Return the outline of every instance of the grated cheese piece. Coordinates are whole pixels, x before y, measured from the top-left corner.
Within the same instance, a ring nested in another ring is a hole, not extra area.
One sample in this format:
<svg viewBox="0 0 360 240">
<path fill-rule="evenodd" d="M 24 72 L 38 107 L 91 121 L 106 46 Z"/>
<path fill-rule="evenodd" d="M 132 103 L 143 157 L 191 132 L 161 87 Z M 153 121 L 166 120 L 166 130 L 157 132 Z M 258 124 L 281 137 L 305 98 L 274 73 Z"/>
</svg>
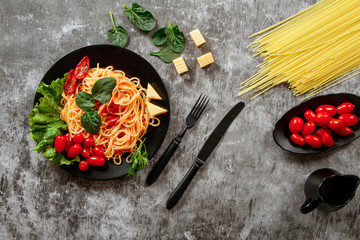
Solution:
<svg viewBox="0 0 360 240">
<path fill-rule="evenodd" d="M 202 68 L 214 62 L 213 56 L 212 55 L 210 51 L 209 53 L 207 53 L 197 58 L 197 60 L 201 68 Z"/>
<path fill-rule="evenodd" d="M 173 62 L 178 73 L 179 74 L 180 74 L 184 73 L 188 71 L 188 69 L 184 60 L 181 56 L 173 60 Z"/>
<path fill-rule="evenodd" d="M 163 114 L 167 112 L 167 110 L 156 105 L 149 102 L 146 102 L 146 107 L 151 117 L 157 116 L 158 115 Z"/>
<path fill-rule="evenodd" d="M 160 96 L 152 86 L 150 83 L 148 83 L 147 88 L 147 98 L 150 99 L 162 100 L 162 98 Z"/>
<path fill-rule="evenodd" d="M 205 43 L 206 43 L 206 41 L 202 35 L 199 29 L 196 29 L 191 32 L 190 31 L 190 36 L 191 36 L 196 46 L 199 47 Z"/>
</svg>

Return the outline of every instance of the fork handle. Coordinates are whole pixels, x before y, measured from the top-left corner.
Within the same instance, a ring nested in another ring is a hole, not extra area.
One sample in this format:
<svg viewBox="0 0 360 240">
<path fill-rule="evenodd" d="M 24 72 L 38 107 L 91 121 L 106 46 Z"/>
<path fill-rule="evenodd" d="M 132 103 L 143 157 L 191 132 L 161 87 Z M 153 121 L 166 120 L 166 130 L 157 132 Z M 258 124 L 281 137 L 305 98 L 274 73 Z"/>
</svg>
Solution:
<svg viewBox="0 0 360 240">
<path fill-rule="evenodd" d="M 163 154 L 150 172 L 148 176 L 146 181 L 148 186 L 154 183 L 160 175 L 163 170 L 169 161 L 172 156 L 179 146 L 179 145 L 181 142 L 181 137 L 180 139 L 179 136 L 174 139 Z"/>
</svg>

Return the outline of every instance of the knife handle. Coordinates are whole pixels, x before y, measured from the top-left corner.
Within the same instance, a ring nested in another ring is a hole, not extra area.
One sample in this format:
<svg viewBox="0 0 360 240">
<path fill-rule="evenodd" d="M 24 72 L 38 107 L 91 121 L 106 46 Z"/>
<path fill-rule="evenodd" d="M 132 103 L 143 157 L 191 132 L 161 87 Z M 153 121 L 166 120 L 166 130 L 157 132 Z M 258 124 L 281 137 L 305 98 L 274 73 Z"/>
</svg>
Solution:
<svg viewBox="0 0 360 240">
<path fill-rule="evenodd" d="M 166 208 L 170 210 L 171 209 L 175 206 L 180 199 L 190 183 L 197 172 L 201 166 L 204 162 L 201 160 L 197 158 L 196 160 L 184 177 L 176 188 L 171 194 L 167 202 L 166 207 Z"/>
<path fill-rule="evenodd" d="M 160 175 L 163 170 L 169 161 L 172 156 L 179 146 L 181 139 L 178 137 L 176 137 L 171 143 L 163 154 L 150 172 L 148 176 L 146 181 L 148 186 L 154 183 Z"/>
</svg>

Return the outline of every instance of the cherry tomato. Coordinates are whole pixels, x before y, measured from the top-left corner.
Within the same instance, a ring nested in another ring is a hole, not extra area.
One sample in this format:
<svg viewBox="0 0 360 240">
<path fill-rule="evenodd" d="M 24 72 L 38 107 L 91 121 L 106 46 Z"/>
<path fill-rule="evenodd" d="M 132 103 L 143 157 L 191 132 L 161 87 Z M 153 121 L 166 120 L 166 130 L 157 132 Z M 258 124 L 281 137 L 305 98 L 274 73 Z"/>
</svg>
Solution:
<svg viewBox="0 0 360 240">
<path fill-rule="evenodd" d="M 322 136 L 326 133 L 330 135 L 332 135 L 332 131 L 330 129 L 324 128 L 320 128 L 316 130 L 315 130 L 313 134 L 314 135 L 320 138 L 322 138 Z"/>
<path fill-rule="evenodd" d="M 315 122 L 315 120 L 316 114 L 311 110 L 307 110 L 304 114 L 305 119 L 309 122 Z"/>
<path fill-rule="evenodd" d="M 349 135 L 353 133 L 353 130 L 350 128 L 346 126 L 343 126 L 343 127 L 337 130 L 334 130 L 335 133 L 339 135 L 344 136 Z"/>
<path fill-rule="evenodd" d="M 86 55 L 77 65 L 74 72 L 75 77 L 77 80 L 81 80 L 84 79 L 88 72 L 90 68 L 90 64 L 89 59 Z"/>
<path fill-rule="evenodd" d="M 103 166 L 105 163 L 105 158 L 100 156 L 92 156 L 88 158 L 87 157 L 87 162 L 92 166 Z"/>
<path fill-rule="evenodd" d="M 328 126 L 330 129 L 335 130 L 339 129 L 344 125 L 343 120 L 339 119 L 334 119 L 334 118 L 329 122 Z"/>
<path fill-rule="evenodd" d="M 90 149 L 85 147 L 83 147 L 81 152 L 81 156 L 85 158 L 89 158 L 91 155 Z"/>
<path fill-rule="evenodd" d="M 334 145 L 334 141 L 331 135 L 330 135 L 326 133 L 321 137 L 323 138 L 321 138 L 323 145 L 324 143 L 324 146 L 328 147 L 332 147 Z"/>
<path fill-rule="evenodd" d="M 302 130 L 301 129 L 301 134 L 302 136 L 306 136 L 312 134 L 316 128 L 316 126 L 314 122 L 308 122 L 306 123 L 305 123 Z"/>
<path fill-rule="evenodd" d="M 303 119 L 299 118 L 300 117 L 295 117 L 291 119 L 289 123 L 289 130 L 293 133 L 297 133 L 301 131 L 303 127 Z"/>
<path fill-rule="evenodd" d="M 92 150 L 93 154 L 96 154 L 94 155 L 99 156 L 103 157 L 104 155 L 104 154 L 103 150 L 101 146 L 95 146 L 95 148 L 94 146 Z"/>
<path fill-rule="evenodd" d="M 295 134 L 295 133 L 291 135 L 291 140 L 298 145 L 305 145 L 306 143 L 304 137 L 299 134 Z"/>
<path fill-rule="evenodd" d="M 56 152 L 60 153 L 65 150 L 66 146 L 66 140 L 65 136 L 60 135 L 55 138 L 54 145 Z"/>
<path fill-rule="evenodd" d="M 75 92 L 77 83 L 77 80 L 74 74 L 74 69 L 71 69 L 67 76 L 64 86 L 64 90 L 66 94 L 73 94 Z"/>
<path fill-rule="evenodd" d="M 330 114 L 326 112 L 320 112 L 316 114 L 316 118 L 315 120 L 317 124 L 322 126 L 329 123 L 332 118 Z"/>
<path fill-rule="evenodd" d="M 321 105 L 314 111 L 317 113 L 323 112 L 327 112 L 327 113 L 331 115 L 329 116 L 334 116 L 337 112 L 336 108 L 332 105 Z"/>
<path fill-rule="evenodd" d="M 312 147 L 317 148 L 321 148 L 322 144 L 322 140 L 318 137 L 314 135 L 308 135 L 304 137 L 306 138 L 305 139 L 306 143 Z"/>
<path fill-rule="evenodd" d="M 84 136 L 81 134 L 76 134 L 75 136 L 74 134 L 73 141 L 75 143 L 82 144 L 82 143 L 84 140 Z"/>
<path fill-rule="evenodd" d="M 65 151 L 68 151 L 73 144 L 73 141 L 70 133 L 67 133 L 64 135 L 66 139 L 66 146 Z"/>
<path fill-rule="evenodd" d="M 83 142 L 83 146 L 89 148 L 95 145 L 95 140 L 93 138 L 89 137 L 87 138 L 85 138 Z"/>
<path fill-rule="evenodd" d="M 107 122 L 107 126 L 112 127 L 116 125 L 120 118 L 120 117 L 117 116 L 113 118 Z"/>
<path fill-rule="evenodd" d="M 343 103 L 338 106 L 337 107 L 337 113 L 340 114 L 348 114 L 352 112 L 354 110 L 355 106 L 355 105 L 349 102 L 345 102 Z"/>
<path fill-rule="evenodd" d="M 82 162 L 81 160 L 78 167 L 80 171 L 86 171 L 88 169 L 89 165 L 89 164 L 86 160 L 82 160 Z"/>
<path fill-rule="evenodd" d="M 357 116 L 353 114 L 342 114 L 337 118 L 343 121 L 344 126 L 355 126 L 358 122 L 359 120 Z"/>
<path fill-rule="evenodd" d="M 71 146 L 67 153 L 67 155 L 69 158 L 73 158 L 77 156 L 81 153 L 82 149 L 81 145 L 79 144 L 75 144 Z"/>
</svg>

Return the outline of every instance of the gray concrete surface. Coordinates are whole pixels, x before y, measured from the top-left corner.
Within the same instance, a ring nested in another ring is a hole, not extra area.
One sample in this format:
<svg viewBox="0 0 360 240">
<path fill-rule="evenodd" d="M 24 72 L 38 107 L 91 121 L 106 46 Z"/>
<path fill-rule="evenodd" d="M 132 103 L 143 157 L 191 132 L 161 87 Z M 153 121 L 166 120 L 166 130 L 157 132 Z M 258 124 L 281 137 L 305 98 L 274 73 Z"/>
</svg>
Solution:
<svg viewBox="0 0 360 240">
<path fill-rule="evenodd" d="M 359 160 L 360 150 L 358 140 L 336 151 L 324 154 L 303 156 L 288 153 L 280 149 L 272 139 L 272 131 L 275 123 L 285 111 L 301 102 L 301 98 L 295 98 L 286 86 L 279 86 L 260 97 L 250 101 L 251 94 L 237 98 L 238 87 L 241 82 L 256 72 L 257 59 L 253 59 L 247 46 L 252 40 L 246 38 L 251 34 L 294 14 L 316 2 L 315 0 L 233 0 L 175 1 L 138 0 L 138 3 L 149 9 L 158 21 L 157 27 L 163 27 L 170 21 L 184 31 L 188 42 L 183 55 L 190 69 L 189 73 L 179 76 L 171 64 L 166 64 L 147 53 L 158 49 L 150 43 L 150 33 L 144 33 L 135 28 L 122 13 L 124 1 L 91 1 L 0 0 L 0 89 L 1 97 L 0 120 L 0 223 L 0 239 L 255 239 L 358 239 L 360 235 L 360 203 L 359 194 L 343 209 L 334 213 L 313 212 L 307 215 L 300 214 L 299 208 L 304 200 L 303 185 L 308 174 L 319 168 L 330 167 L 344 173 L 360 174 Z M 33 98 L 40 80 L 50 66 L 68 52 L 87 45 L 109 43 L 105 32 L 112 27 L 108 14 L 109 10 L 113 12 L 116 22 L 128 30 L 130 41 L 127 48 L 141 55 L 155 67 L 162 78 L 168 91 L 172 110 L 169 130 L 164 143 L 147 168 L 133 177 L 108 181 L 91 181 L 77 178 L 54 166 L 41 155 L 32 151 L 35 144 L 29 136 L 30 127 L 28 117 L 33 105 Z M 229 108 L 241 100 L 246 102 L 246 108 L 234 122 L 216 150 L 198 173 L 178 205 L 169 212 L 165 207 L 167 198 L 186 172 L 209 134 Z M 154 185 L 146 187 L 145 180 L 151 168 L 170 142 L 182 128 L 184 119 L 199 92 L 203 92 L 211 96 L 211 103 L 198 124 L 188 132 L 171 162 Z M 355 77 L 324 93 L 351 92 L 359 95 L 359 77 Z M 210 50 L 216 63 L 202 70 L 195 61 L 197 57 Z M 198 27 L 208 42 L 203 47 L 196 48 L 188 33 Z"/>
</svg>

